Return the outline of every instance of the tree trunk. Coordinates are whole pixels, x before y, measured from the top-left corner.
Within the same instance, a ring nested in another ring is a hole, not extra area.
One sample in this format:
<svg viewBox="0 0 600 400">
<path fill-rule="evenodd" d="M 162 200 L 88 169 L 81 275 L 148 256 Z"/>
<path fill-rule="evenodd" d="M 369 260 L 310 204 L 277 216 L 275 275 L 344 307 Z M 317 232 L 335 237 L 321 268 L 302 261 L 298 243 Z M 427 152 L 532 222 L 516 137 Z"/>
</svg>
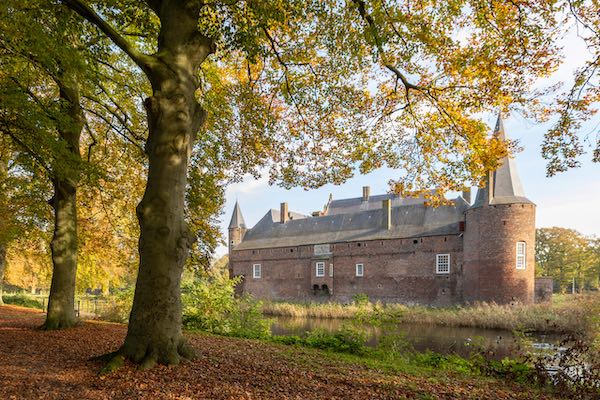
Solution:
<svg viewBox="0 0 600 400">
<path fill-rule="evenodd" d="M 60 89 L 60 96 L 65 105 L 65 112 L 70 116 L 70 121 L 59 127 L 59 134 L 69 150 L 72 159 L 59 161 L 72 167 L 60 169 L 60 176 L 53 179 L 54 196 L 49 202 L 54 210 L 54 230 L 51 247 L 53 266 L 53 272 L 48 304 L 48 309 L 45 324 L 40 328 L 49 330 L 73 327 L 77 322 L 74 303 L 77 263 L 77 211 L 76 200 L 78 177 L 77 163 L 80 159 L 79 143 L 81 131 L 83 127 L 83 113 L 79 101 L 79 94 L 77 82 L 70 76 L 65 75 L 58 82 Z"/>
<path fill-rule="evenodd" d="M 184 202 L 186 190 L 188 162 L 196 135 L 205 118 L 205 113 L 196 100 L 195 96 L 198 85 L 196 75 L 198 67 L 213 49 L 212 42 L 197 32 L 197 12 L 185 8 L 180 1 L 165 1 L 159 13 L 161 20 L 161 31 L 159 39 L 159 50 L 147 74 L 152 84 L 153 94 L 146 102 L 149 132 L 146 150 L 149 161 L 148 179 L 144 195 L 136 210 L 141 232 L 139 243 L 140 265 L 126 339 L 118 354 L 141 364 L 141 368 L 150 368 L 157 362 L 164 364 L 178 364 L 181 358 L 190 358 L 193 354 L 186 346 L 182 336 L 180 282 L 184 264 L 194 239 L 184 219 Z"/>
<path fill-rule="evenodd" d="M 48 310 L 46 319 L 43 329 L 60 329 L 74 326 L 77 321 L 74 305 L 77 261 L 77 227 L 76 204 L 76 188 L 70 185 L 54 181 L 54 196 L 51 202 L 54 209 L 55 219 L 54 233 L 51 244 L 53 267 L 53 272 L 48 304 Z"/>
<path fill-rule="evenodd" d="M 5 213 L 10 213 L 8 205 L 9 204 L 7 183 L 9 156 L 10 152 L 9 147 L 6 142 L 2 139 L 0 145 L 2 148 L 0 152 L 0 212 Z M 0 299 L 0 305 L 4 305 L 3 298 L 3 293 L 4 275 L 6 264 L 6 256 L 8 244 L 12 235 L 8 234 L 9 226 L 8 218 L 4 220 L 0 219 Z"/>
<path fill-rule="evenodd" d="M 2 244 L 0 244 L 0 305 L 4 305 L 3 298 L 2 299 L 3 294 L 4 274 L 6 262 L 6 254 L 7 250 L 6 245 Z"/>
</svg>

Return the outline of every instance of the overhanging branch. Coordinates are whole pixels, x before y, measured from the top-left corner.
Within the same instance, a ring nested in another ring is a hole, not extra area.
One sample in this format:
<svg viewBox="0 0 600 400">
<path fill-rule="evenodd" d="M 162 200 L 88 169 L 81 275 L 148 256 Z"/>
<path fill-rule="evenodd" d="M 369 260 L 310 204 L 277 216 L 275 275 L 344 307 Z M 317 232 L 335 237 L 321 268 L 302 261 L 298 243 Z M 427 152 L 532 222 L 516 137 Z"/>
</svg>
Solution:
<svg viewBox="0 0 600 400">
<path fill-rule="evenodd" d="M 80 0 L 61 0 L 65 5 L 85 19 L 96 26 L 135 62 L 144 72 L 149 73 L 152 65 L 152 57 L 139 51 L 128 41 L 122 36 L 109 24 L 101 17 L 89 6 Z M 159 1 L 154 1 L 151 3 L 156 3 Z"/>
</svg>

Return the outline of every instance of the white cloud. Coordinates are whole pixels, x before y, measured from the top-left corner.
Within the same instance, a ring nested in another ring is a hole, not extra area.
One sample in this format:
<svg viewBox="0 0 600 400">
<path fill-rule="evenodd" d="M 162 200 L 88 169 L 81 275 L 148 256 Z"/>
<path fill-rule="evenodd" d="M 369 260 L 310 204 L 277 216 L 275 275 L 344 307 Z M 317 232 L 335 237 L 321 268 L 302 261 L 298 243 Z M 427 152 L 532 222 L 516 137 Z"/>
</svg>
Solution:
<svg viewBox="0 0 600 400">
<path fill-rule="evenodd" d="M 255 193 L 263 190 L 269 186 L 268 177 L 264 175 L 257 179 L 250 175 L 246 175 L 242 181 L 231 185 L 227 189 L 227 197 L 234 196 L 238 194 L 246 194 Z"/>
</svg>

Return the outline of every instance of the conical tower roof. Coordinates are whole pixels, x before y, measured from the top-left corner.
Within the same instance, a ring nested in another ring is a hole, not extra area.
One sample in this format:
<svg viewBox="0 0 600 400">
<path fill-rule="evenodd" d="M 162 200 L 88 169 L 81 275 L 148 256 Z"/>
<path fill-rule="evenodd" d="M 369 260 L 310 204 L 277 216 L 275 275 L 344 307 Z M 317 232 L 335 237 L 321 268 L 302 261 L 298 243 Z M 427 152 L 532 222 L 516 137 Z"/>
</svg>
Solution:
<svg viewBox="0 0 600 400">
<path fill-rule="evenodd" d="M 228 229 L 236 228 L 246 228 L 245 222 L 238 201 L 236 200 L 233 213 L 230 222 Z"/>
<path fill-rule="evenodd" d="M 488 204 L 532 203 L 526 197 L 518 174 L 515 160 L 507 155 L 500 162 L 500 167 L 495 171 L 489 174 L 484 188 L 480 188 L 477 193 L 476 199 L 472 207 L 479 207 Z M 494 132 L 494 135 L 503 140 L 507 140 L 501 115 L 499 113 Z"/>
</svg>

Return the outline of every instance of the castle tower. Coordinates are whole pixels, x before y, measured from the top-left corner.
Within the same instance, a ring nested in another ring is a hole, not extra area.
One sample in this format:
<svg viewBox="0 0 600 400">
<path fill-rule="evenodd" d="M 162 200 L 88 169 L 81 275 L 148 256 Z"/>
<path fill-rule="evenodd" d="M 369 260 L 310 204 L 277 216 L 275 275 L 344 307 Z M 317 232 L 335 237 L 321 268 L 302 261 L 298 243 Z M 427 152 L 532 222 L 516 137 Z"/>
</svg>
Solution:
<svg viewBox="0 0 600 400">
<path fill-rule="evenodd" d="M 486 186 L 478 190 L 475 202 L 465 213 L 466 226 L 464 235 L 463 282 L 463 301 L 468 302 L 484 301 L 502 303 L 520 302 L 525 303 L 532 303 L 534 299 L 535 259 L 535 204 L 526 198 L 518 175 L 514 159 L 505 157 L 496 171 L 490 171 L 486 180 Z M 494 134 L 502 139 L 506 138 L 502 120 L 499 115 Z"/>
<path fill-rule="evenodd" d="M 240 207 L 238 202 L 236 201 L 233 212 L 228 229 L 229 237 L 228 245 L 230 254 L 234 247 L 242 241 L 247 229 L 245 223 Z"/>
</svg>

